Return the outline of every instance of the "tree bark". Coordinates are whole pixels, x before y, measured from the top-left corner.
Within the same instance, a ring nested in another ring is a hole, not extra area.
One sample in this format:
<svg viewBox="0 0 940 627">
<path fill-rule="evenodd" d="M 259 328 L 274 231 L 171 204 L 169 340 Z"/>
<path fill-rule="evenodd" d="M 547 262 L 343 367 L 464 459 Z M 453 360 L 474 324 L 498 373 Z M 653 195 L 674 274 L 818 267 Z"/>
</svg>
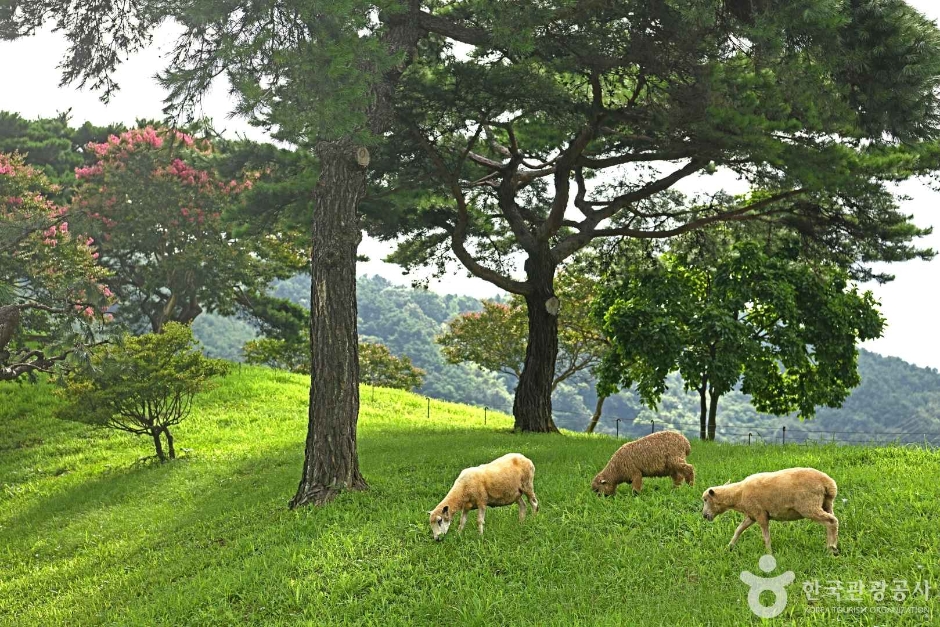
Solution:
<svg viewBox="0 0 940 627">
<path fill-rule="evenodd" d="M 526 296 L 528 323 L 528 337 L 525 361 L 516 391 L 513 409 L 515 430 L 525 432 L 559 432 L 552 418 L 551 394 L 558 349 L 558 320 L 559 302 L 553 290 L 554 267 L 548 254 L 540 255 L 530 254 L 525 264 L 528 282 L 533 289 Z"/>
<path fill-rule="evenodd" d="M 708 440 L 714 441 L 716 433 L 716 417 L 718 404 L 720 395 L 715 393 L 714 389 L 712 386 L 710 393 L 709 421 L 708 428 Z"/>
<path fill-rule="evenodd" d="M 167 450 L 168 456 L 170 460 L 176 459 L 176 456 L 173 437 L 170 432 L 169 429 L 164 427 L 163 431 L 165 435 L 167 442 Z"/>
<path fill-rule="evenodd" d="M 591 421 L 586 430 L 586 433 L 593 433 L 597 425 L 602 414 L 603 405 L 607 397 L 605 396 L 598 396 L 594 413 L 592 417 Z"/>
<path fill-rule="evenodd" d="M 162 443 L 160 438 L 161 430 L 155 426 L 151 431 L 151 433 L 155 447 L 156 454 L 158 458 L 162 463 L 167 461 L 166 455 L 163 449 Z"/>
<path fill-rule="evenodd" d="M 305 458 L 301 480 L 296 493 L 289 505 L 293 508 L 309 504 L 321 505 L 331 501 L 341 490 L 362 490 L 368 487 L 359 470 L 356 437 L 359 402 L 359 376 L 356 287 L 356 256 L 361 234 L 356 210 L 366 191 L 366 170 L 356 162 L 356 147 L 346 139 L 332 142 L 321 142 L 315 147 L 321 168 L 317 190 L 312 231 L 311 294 L 311 383 Z"/>
<path fill-rule="evenodd" d="M 361 490 L 369 488 L 359 469 L 356 436 L 359 405 L 359 385 L 356 277 L 357 248 L 361 238 L 357 209 L 366 192 L 368 152 L 346 139 L 318 142 L 314 149 L 321 166 L 312 230 L 311 276 L 311 384 L 304 466 L 297 492 L 289 504 L 292 509 L 309 504 L 321 505 L 330 501 L 342 490 Z M 390 55 L 403 54 L 402 63 L 389 71 L 373 87 L 373 100 L 367 112 L 369 129 L 374 137 L 381 137 L 394 118 L 392 103 L 396 83 L 416 50 L 418 41 L 425 33 L 418 25 L 420 0 L 407 0 L 407 12 L 396 14 L 382 37 Z"/>
<path fill-rule="evenodd" d="M 701 385 L 698 389 L 700 396 L 700 440 L 707 440 L 708 409 L 707 394 L 707 375 L 703 375 Z"/>
</svg>

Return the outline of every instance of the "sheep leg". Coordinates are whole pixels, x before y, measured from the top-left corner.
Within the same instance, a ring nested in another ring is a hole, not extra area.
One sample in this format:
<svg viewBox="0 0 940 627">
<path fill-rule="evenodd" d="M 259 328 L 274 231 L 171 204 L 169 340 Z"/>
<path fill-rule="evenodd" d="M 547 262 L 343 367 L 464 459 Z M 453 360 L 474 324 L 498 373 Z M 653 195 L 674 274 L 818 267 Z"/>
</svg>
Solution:
<svg viewBox="0 0 940 627">
<path fill-rule="evenodd" d="M 683 478 L 679 471 L 675 471 L 671 476 L 674 484 L 674 487 L 678 487 L 682 485 Z"/>
<path fill-rule="evenodd" d="M 827 548 L 834 554 L 838 554 L 838 533 L 839 523 L 837 518 L 832 514 L 822 509 L 818 510 L 806 512 L 800 512 L 803 516 L 825 526 L 827 531 Z"/>
<path fill-rule="evenodd" d="M 484 530 L 485 511 L 486 505 L 481 503 L 478 508 L 478 531 L 481 536 Z"/>
<path fill-rule="evenodd" d="M 642 488 L 642 474 L 638 473 L 633 476 L 631 482 L 634 493 L 639 493 Z"/>
<path fill-rule="evenodd" d="M 729 551 L 733 549 L 743 531 L 744 531 L 752 525 L 756 521 L 748 516 L 746 516 L 734 533 L 732 538 L 728 546 Z"/>
<path fill-rule="evenodd" d="M 765 514 L 757 517 L 757 523 L 760 525 L 765 545 L 767 554 L 772 554 L 771 543 L 769 528 L 769 517 Z"/>
<path fill-rule="evenodd" d="M 520 523 L 524 521 L 526 516 L 526 507 L 525 500 L 521 494 L 518 499 L 517 503 L 519 507 L 519 519 Z"/>
<path fill-rule="evenodd" d="M 465 509 L 461 511 L 461 516 L 457 531 L 462 532 L 468 517 L 468 511 L 469 510 Z"/>
<path fill-rule="evenodd" d="M 523 486 L 522 490 L 528 499 L 529 503 L 533 510 L 533 515 L 539 512 L 539 502 L 537 498 L 532 485 L 529 481 L 528 484 Z"/>
</svg>

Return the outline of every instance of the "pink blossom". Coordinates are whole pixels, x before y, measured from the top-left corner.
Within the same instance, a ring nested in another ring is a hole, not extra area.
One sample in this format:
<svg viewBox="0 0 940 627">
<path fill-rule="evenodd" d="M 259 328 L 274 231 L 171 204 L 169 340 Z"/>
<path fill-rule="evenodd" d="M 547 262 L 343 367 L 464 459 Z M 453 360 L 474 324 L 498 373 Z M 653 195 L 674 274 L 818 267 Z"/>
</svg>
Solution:
<svg viewBox="0 0 940 627">
<path fill-rule="evenodd" d="M 103 172 L 103 168 L 100 163 L 91 166 L 87 166 L 79 168 L 75 168 L 75 175 L 77 179 L 83 179 L 98 175 Z"/>
<path fill-rule="evenodd" d="M 175 134 L 177 139 L 183 142 L 185 146 L 190 147 L 194 144 L 194 140 L 192 136 L 188 134 L 180 132 L 181 131 L 176 131 Z"/>
<path fill-rule="evenodd" d="M 91 307 L 87 307 L 83 310 L 83 314 L 89 318 L 94 316 L 95 312 L 93 308 Z"/>
<path fill-rule="evenodd" d="M 64 234 L 68 232 L 68 222 L 64 222 L 60 224 L 59 228 L 60 232 Z"/>
</svg>

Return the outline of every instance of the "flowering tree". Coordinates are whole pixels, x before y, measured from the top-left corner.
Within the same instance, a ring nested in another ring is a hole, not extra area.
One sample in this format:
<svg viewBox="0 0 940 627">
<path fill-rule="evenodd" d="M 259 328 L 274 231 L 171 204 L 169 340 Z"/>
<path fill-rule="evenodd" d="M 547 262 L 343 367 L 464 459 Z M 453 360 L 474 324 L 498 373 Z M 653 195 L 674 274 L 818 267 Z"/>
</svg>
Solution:
<svg viewBox="0 0 940 627">
<path fill-rule="evenodd" d="M 251 187 L 258 175 L 250 173 L 239 179 L 224 180 L 212 169 L 213 150 L 208 141 L 198 141 L 184 132 L 147 127 L 110 136 L 106 142 L 87 144 L 98 160 L 74 171 L 80 182 L 72 199 L 74 218 L 98 241 L 103 265 L 112 272 L 107 284 L 122 303 L 118 315 L 133 326 L 148 325 L 156 333 L 169 321 L 189 323 L 206 309 L 231 314 L 240 297 L 263 288 L 270 280 L 290 274 L 302 263 L 300 258 L 274 235 L 243 238 L 234 236 L 235 227 L 224 218 L 226 212 L 238 206 L 243 192 Z"/>
<path fill-rule="evenodd" d="M 21 156 L 0 154 L 0 380 L 12 380 L 24 375 L 32 376 L 37 372 L 50 372 L 54 365 L 94 342 L 95 325 L 105 317 L 112 294 L 106 284 L 107 272 L 98 264 L 94 238 L 72 233 L 66 208 L 58 206 L 46 198 L 56 190 L 41 173 L 25 164 Z"/>
</svg>

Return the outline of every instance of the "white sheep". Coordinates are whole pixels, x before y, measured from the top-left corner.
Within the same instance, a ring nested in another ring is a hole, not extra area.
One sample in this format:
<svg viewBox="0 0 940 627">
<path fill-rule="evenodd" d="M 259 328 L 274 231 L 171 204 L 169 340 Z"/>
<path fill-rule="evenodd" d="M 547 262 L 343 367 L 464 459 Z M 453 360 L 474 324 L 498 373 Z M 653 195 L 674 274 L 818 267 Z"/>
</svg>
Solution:
<svg viewBox="0 0 940 627">
<path fill-rule="evenodd" d="M 771 553 L 769 520 L 790 521 L 808 518 L 827 527 L 827 546 L 833 553 L 837 553 L 839 522 L 833 513 L 833 502 L 837 494 L 837 483 L 826 474 L 813 468 L 791 468 L 779 471 L 754 474 L 739 482 L 710 488 L 703 493 L 703 517 L 710 521 L 727 510 L 734 510 L 742 513 L 746 516 L 735 532 L 728 546 L 729 550 L 733 548 L 742 532 L 756 522 L 761 526 L 767 553 Z"/>
<path fill-rule="evenodd" d="M 533 486 L 535 468 L 532 461 L 519 453 L 509 453 L 489 463 L 462 470 L 452 488 L 436 508 L 430 512 L 430 527 L 435 540 L 440 541 L 447 532 L 453 518 L 459 511 L 461 515 L 458 532 L 463 530 L 469 510 L 478 509 L 478 532 L 483 535 L 486 506 L 506 506 L 516 502 L 519 506 L 519 521 L 524 521 L 526 513 L 525 496 L 536 514 L 540 508 Z"/>
</svg>

